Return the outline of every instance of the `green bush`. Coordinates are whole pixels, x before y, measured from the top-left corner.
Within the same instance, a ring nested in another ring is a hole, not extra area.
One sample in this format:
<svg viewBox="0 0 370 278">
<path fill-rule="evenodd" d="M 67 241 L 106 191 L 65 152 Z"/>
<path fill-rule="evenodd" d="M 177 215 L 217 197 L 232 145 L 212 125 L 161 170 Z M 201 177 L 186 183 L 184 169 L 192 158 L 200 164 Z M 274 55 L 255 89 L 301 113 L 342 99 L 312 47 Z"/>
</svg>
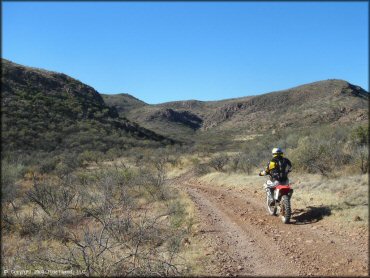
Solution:
<svg viewBox="0 0 370 278">
<path fill-rule="evenodd" d="M 362 146 L 364 145 L 368 145 L 369 141 L 369 129 L 360 125 L 352 130 L 350 134 L 350 138 L 353 144 Z"/>
</svg>

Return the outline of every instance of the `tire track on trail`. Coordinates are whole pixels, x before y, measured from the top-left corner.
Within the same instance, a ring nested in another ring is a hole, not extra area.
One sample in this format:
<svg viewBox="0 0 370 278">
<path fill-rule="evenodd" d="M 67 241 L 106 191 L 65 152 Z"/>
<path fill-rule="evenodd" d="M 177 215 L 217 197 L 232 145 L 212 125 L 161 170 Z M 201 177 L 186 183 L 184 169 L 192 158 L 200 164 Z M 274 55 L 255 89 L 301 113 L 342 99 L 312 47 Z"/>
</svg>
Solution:
<svg viewBox="0 0 370 278">
<path fill-rule="evenodd" d="M 193 180 L 189 174 L 171 182 L 178 188 L 185 191 L 196 205 L 201 226 L 201 232 L 208 239 L 214 252 L 211 254 L 215 269 L 220 269 L 219 273 L 223 275 L 252 275 L 275 276 L 309 276 L 313 275 L 340 276 L 368 276 L 368 253 L 367 242 L 355 242 L 350 239 L 340 237 L 330 230 L 325 229 L 316 223 L 304 225 L 294 225 L 294 219 L 292 224 L 283 224 L 279 218 L 268 215 L 264 206 L 264 201 L 259 193 L 246 189 L 240 190 L 207 185 Z"/>
</svg>

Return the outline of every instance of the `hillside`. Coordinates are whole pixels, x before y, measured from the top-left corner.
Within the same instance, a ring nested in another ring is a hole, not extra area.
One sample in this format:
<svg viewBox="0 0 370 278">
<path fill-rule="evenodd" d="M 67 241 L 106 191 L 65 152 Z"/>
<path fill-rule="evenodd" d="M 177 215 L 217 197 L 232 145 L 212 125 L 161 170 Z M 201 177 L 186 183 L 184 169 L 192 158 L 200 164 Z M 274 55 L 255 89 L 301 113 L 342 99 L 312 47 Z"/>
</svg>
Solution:
<svg viewBox="0 0 370 278">
<path fill-rule="evenodd" d="M 342 80 L 335 79 L 316 82 L 285 90 L 254 96 L 216 101 L 200 101 L 194 100 L 170 102 L 154 105 L 148 104 L 128 94 L 118 94 L 114 95 L 100 94 L 92 88 L 64 74 L 18 65 L 6 60 L 2 60 L 3 67 L 2 78 L 2 101 L 3 144 L 10 150 L 24 150 L 40 149 L 48 151 L 58 149 L 72 148 L 77 150 L 86 149 L 99 149 L 104 151 L 115 146 L 126 148 L 139 143 L 138 139 L 143 139 L 160 142 L 173 142 L 169 138 L 190 142 L 209 140 L 208 138 L 232 141 L 287 128 L 303 130 L 316 127 L 346 125 L 354 123 L 367 124 L 368 118 L 369 93 L 361 88 Z"/>
<path fill-rule="evenodd" d="M 139 126 L 123 117 L 119 116 L 116 109 L 108 107 L 99 93 L 89 86 L 64 74 L 19 65 L 6 60 L 2 59 L 2 138 L 3 148 L 7 151 L 15 150 L 20 151 L 25 150 L 30 151 L 37 150 L 52 151 L 65 149 L 79 151 L 87 149 L 105 151 L 113 147 L 124 148 L 142 144 L 146 141 L 168 143 L 173 141 Z"/>
<path fill-rule="evenodd" d="M 262 95 L 254 97 L 246 101 L 225 105 L 215 110 L 213 114 L 206 119 L 203 128 L 205 129 L 216 128 L 220 130 L 224 130 L 243 129 L 255 132 L 288 127 L 310 127 L 327 124 L 336 125 L 346 123 L 359 122 L 368 120 L 368 108 L 369 94 L 361 88 L 341 80 L 327 80 L 308 84 L 282 91 Z"/>
<path fill-rule="evenodd" d="M 110 107 L 112 107 L 116 109 L 118 113 L 122 114 L 120 115 L 125 115 L 133 109 L 142 107 L 148 104 L 140 100 L 129 94 L 122 93 L 120 94 L 116 94 L 112 95 L 106 94 L 101 94 L 102 97 L 105 103 Z"/>
<path fill-rule="evenodd" d="M 311 83 L 285 90 L 255 96 L 217 101 L 199 101 L 195 100 L 171 102 L 154 105 L 141 105 L 135 108 L 127 110 L 124 114 L 127 118 L 147 128 L 155 130 L 164 135 L 180 138 L 194 139 L 195 135 L 207 137 L 209 133 L 226 133 L 234 138 L 267 132 L 287 127 L 301 129 L 324 125 L 336 125 L 349 124 L 354 122 L 361 123 L 368 121 L 368 113 L 369 93 L 359 87 L 342 80 L 333 79 Z M 196 125 L 188 121 L 189 116 L 197 121 Z M 180 117 L 185 113 L 188 117 Z M 119 102 L 118 97 L 115 106 Z"/>
</svg>

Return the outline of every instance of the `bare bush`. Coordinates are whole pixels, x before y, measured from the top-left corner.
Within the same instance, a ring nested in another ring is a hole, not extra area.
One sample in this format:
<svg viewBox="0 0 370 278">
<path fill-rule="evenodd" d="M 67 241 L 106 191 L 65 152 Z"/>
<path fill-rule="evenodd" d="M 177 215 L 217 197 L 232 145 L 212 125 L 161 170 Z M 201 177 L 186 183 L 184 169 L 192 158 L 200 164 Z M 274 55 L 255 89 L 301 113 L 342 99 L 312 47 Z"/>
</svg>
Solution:
<svg viewBox="0 0 370 278">
<path fill-rule="evenodd" d="M 48 216 L 53 217 L 60 218 L 67 209 L 78 206 L 78 192 L 71 186 L 61 183 L 53 183 L 50 181 L 41 181 L 34 180 L 33 186 L 26 194 L 30 202 L 35 204 L 41 208 Z"/>
<path fill-rule="evenodd" d="M 345 154 L 343 150 L 343 147 L 333 140 L 321 140 L 323 139 L 305 137 L 299 140 L 298 146 L 292 153 L 292 159 L 295 166 L 299 169 L 301 169 L 310 173 L 319 173 L 326 176 L 335 169 L 337 170 L 340 167 L 348 163 L 350 158 L 349 155 Z"/>
<path fill-rule="evenodd" d="M 230 162 L 231 166 L 230 165 L 231 170 L 235 172 L 240 171 L 249 175 L 250 175 L 252 171 L 254 168 L 258 168 L 258 164 L 260 159 L 257 154 L 253 153 L 255 152 L 252 152 L 248 153 L 241 153 L 233 157 L 232 158 Z"/>
<path fill-rule="evenodd" d="M 365 173 L 369 172 L 369 150 L 368 146 L 364 145 L 365 146 L 358 146 L 354 149 L 353 154 L 352 154 L 355 165 L 359 168 L 362 174 L 367 174 Z"/>
<path fill-rule="evenodd" d="M 207 174 L 211 172 L 211 169 L 209 165 L 205 163 L 200 163 L 196 165 L 195 164 L 194 170 L 194 174 L 199 177 L 200 176 L 202 176 Z"/>
<path fill-rule="evenodd" d="M 1 173 L 2 195 L 2 201 L 5 202 L 13 202 L 16 197 L 17 197 L 18 193 L 16 183 L 22 176 L 24 167 L 22 165 L 9 163 L 7 160 L 3 160 L 1 166 Z"/>
<path fill-rule="evenodd" d="M 209 166 L 213 168 L 217 171 L 223 172 L 224 168 L 229 160 L 229 157 L 225 155 L 215 155 L 209 162 Z"/>
<path fill-rule="evenodd" d="M 22 177 L 24 169 L 23 165 L 16 163 L 11 163 L 7 160 L 3 160 L 1 166 L 1 175 L 2 197 L 1 195 L 2 203 L 2 227 L 8 230 L 10 230 L 15 223 L 16 219 L 20 219 L 18 214 L 20 207 L 16 200 L 20 196 L 19 187 L 17 181 Z"/>
<path fill-rule="evenodd" d="M 142 160 L 139 169 L 132 169 L 124 163 L 116 163 L 111 166 L 98 165 L 97 169 L 66 169 L 66 160 L 60 160 L 61 164 L 55 170 L 56 176 L 38 176 L 36 172 L 28 182 L 34 182 L 25 194 L 22 204 L 23 209 L 19 219 L 7 219 L 14 224 L 14 231 L 19 238 L 27 238 L 27 244 L 12 262 L 18 267 L 73 270 L 80 271 L 89 276 L 120 276 L 157 275 L 164 276 L 179 275 L 181 271 L 179 253 L 182 239 L 189 230 L 192 223 L 186 220 L 188 216 L 183 206 L 178 203 L 176 194 L 166 185 L 167 167 L 171 161 L 168 155 L 153 152 Z"/>
</svg>

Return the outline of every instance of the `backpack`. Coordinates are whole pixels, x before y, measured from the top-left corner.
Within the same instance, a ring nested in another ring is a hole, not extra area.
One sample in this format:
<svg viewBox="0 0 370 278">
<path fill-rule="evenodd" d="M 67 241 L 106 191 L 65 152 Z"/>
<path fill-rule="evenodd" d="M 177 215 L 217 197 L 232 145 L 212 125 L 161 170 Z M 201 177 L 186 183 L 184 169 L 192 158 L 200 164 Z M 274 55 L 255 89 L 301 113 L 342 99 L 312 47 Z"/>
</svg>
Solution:
<svg viewBox="0 0 370 278">
<path fill-rule="evenodd" d="M 274 180 L 277 180 L 283 182 L 287 180 L 288 178 L 288 174 L 291 167 L 291 164 L 289 160 L 283 157 L 276 157 L 271 160 L 271 161 L 275 162 L 275 168 L 271 171 L 271 175 Z"/>
</svg>

